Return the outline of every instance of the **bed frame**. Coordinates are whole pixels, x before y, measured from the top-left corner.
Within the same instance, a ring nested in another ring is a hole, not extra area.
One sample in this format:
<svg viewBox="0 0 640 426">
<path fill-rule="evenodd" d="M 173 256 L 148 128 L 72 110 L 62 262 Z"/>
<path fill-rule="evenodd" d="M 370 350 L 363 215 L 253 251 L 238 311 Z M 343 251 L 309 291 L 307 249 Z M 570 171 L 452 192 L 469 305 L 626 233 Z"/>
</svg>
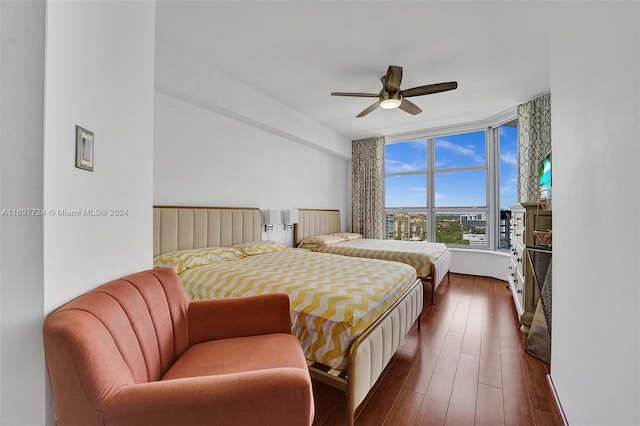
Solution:
<svg viewBox="0 0 640 426">
<path fill-rule="evenodd" d="M 356 411 L 375 384 L 410 330 L 416 320 L 419 328 L 423 302 L 423 287 L 419 278 L 393 305 L 350 345 L 347 372 L 319 368 L 314 365 L 309 366 L 311 377 L 346 392 L 347 400 L 347 413 L 349 426 L 354 424 Z M 179 206 L 154 206 L 153 213 L 154 256 L 174 250 L 196 248 L 233 245 L 251 241 L 260 241 L 262 234 L 262 223 L 260 210 L 256 208 L 234 208 Z"/>
<path fill-rule="evenodd" d="M 294 228 L 294 245 L 297 246 L 303 239 L 317 235 L 323 235 L 337 232 L 341 232 L 340 210 L 306 209 L 299 209 L 299 217 L 298 222 Z M 435 290 L 443 281 L 446 275 L 448 283 L 449 281 L 451 262 L 451 252 L 448 251 L 434 262 L 430 271 L 430 275 L 426 277 L 419 277 L 421 281 L 425 284 L 429 283 L 431 291 L 431 303 L 434 303 Z"/>
</svg>

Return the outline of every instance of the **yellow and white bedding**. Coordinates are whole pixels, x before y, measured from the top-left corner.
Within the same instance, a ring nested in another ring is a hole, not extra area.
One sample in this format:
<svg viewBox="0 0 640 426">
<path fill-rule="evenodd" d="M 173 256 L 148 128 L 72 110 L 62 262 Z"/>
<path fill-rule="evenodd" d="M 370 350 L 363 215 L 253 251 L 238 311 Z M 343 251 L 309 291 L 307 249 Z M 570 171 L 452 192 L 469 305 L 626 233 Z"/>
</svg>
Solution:
<svg viewBox="0 0 640 426">
<path fill-rule="evenodd" d="M 289 294 L 292 308 L 293 333 L 298 337 L 308 359 L 338 369 L 345 369 L 350 342 L 359 335 L 415 283 L 417 276 L 414 268 L 400 263 L 325 254 L 290 249 L 272 244 L 273 249 L 261 250 L 247 250 L 246 246 L 240 248 L 243 254 L 234 257 L 224 252 L 224 259 L 217 259 L 206 265 L 199 264 L 182 271 L 179 275 L 189 296 L 193 300 L 241 296 L 264 293 L 284 292 Z M 155 266 L 171 266 L 171 254 L 156 257 Z M 184 256 L 178 256 L 184 266 Z M 256 252 L 261 254 L 247 255 Z M 203 253 L 198 253 L 200 259 Z"/>
<path fill-rule="evenodd" d="M 330 253 L 345 256 L 359 257 L 388 260 L 400 262 L 413 266 L 416 270 L 419 277 L 426 277 L 430 276 L 432 264 L 448 250 L 444 244 L 421 241 L 410 241 L 367 239 L 357 236 L 360 234 L 344 233 L 331 234 L 316 236 L 303 240 L 298 247 L 307 248 L 319 252 Z"/>
</svg>

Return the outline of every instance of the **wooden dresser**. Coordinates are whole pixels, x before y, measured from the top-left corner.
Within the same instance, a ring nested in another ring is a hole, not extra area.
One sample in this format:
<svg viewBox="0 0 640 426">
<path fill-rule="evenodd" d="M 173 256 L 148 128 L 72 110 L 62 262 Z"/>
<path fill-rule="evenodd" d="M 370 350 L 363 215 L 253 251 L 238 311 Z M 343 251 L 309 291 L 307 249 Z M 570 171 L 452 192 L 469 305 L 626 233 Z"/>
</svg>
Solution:
<svg viewBox="0 0 640 426">
<path fill-rule="evenodd" d="M 524 334 L 528 334 L 536 308 L 539 297 L 539 291 L 535 283 L 532 270 L 526 259 L 526 246 L 532 246 L 536 244 L 533 230 L 547 230 L 552 229 L 552 212 L 538 209 L 538 203 L 522 203 L 510 207 L 511 213 L 510 235 L 511 245 L 511 261 L 508 273 L 508 280 L 521 325 L 521 329 Z"/>
</svg>

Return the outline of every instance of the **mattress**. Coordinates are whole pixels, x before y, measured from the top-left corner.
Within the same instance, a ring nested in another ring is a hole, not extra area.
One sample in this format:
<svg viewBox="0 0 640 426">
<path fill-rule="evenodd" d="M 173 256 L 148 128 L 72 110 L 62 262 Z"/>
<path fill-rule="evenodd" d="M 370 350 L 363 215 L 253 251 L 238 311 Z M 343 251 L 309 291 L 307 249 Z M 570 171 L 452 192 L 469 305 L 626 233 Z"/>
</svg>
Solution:
<svg viewBox="0 0 640 426">
<path fill-rule="evenodd" d="M 416 272 L 413 267 L 401 263 L 295 250 L 279 250 L 234 260 L 193 267 L 179 273 L 189 297 L 193 300 L 234 297 L 265 293 L 284 292 L 290 295 L 292 314 L 293 332 L 299 339 L 308 359 L 336 369 L 346 368 L 350 343 L 407 291 L 417 279 Z"/>
<path fill-rule="evenodd" d="M 432 243 L 421 241 L 409 241 L 389 240 L 369 239 L 361 238 L 313 247 L 313 250 L 318 252 L 338 254 L 344 256 L 360 257 L 389 260 L 400 262 L 413 266 L 416 270 L 419 277 L 428 277 L 431 272 L 431 268 L 434 262 L 442 256 L 448 249 L 444 244 L 438 243 Z"/>
</svg>

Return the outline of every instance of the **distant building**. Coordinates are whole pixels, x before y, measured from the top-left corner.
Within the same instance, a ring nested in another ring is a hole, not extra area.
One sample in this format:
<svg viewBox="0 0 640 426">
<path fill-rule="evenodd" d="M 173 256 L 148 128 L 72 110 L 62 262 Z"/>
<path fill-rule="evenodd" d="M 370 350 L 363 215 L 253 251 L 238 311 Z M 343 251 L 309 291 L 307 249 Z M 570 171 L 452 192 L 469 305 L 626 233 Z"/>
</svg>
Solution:
<svg viewBox="0 0 640 426">
<path fill-rule="evenodd" d="M 485 246 L 486 244 L 486 235 L 484 234 L 463 234 L 463 239 L 467 241 L 468 241 L 470 246 Z"/>
<path fill-rule="evenodd" d="M 469 213 L 465 214 L 460 214 L 460 224 L 465 228 L 469 228 L 486 229 L 487 219 L 487 213 Z"/>
<path fill-rule="evenodd" d="M 407 240 L 413 240 L 424 241 L 427 237 L 427 221 L 426 214 L 418 213 L 387 213 L 385 219 L 386 239 Z"/>
<path fill-rule="evenodd" d="M 395 219 L 394 214 L 386 214 L 385 217 L 385 239 L 394 239 L 395 229 Z"/>
</svg>

